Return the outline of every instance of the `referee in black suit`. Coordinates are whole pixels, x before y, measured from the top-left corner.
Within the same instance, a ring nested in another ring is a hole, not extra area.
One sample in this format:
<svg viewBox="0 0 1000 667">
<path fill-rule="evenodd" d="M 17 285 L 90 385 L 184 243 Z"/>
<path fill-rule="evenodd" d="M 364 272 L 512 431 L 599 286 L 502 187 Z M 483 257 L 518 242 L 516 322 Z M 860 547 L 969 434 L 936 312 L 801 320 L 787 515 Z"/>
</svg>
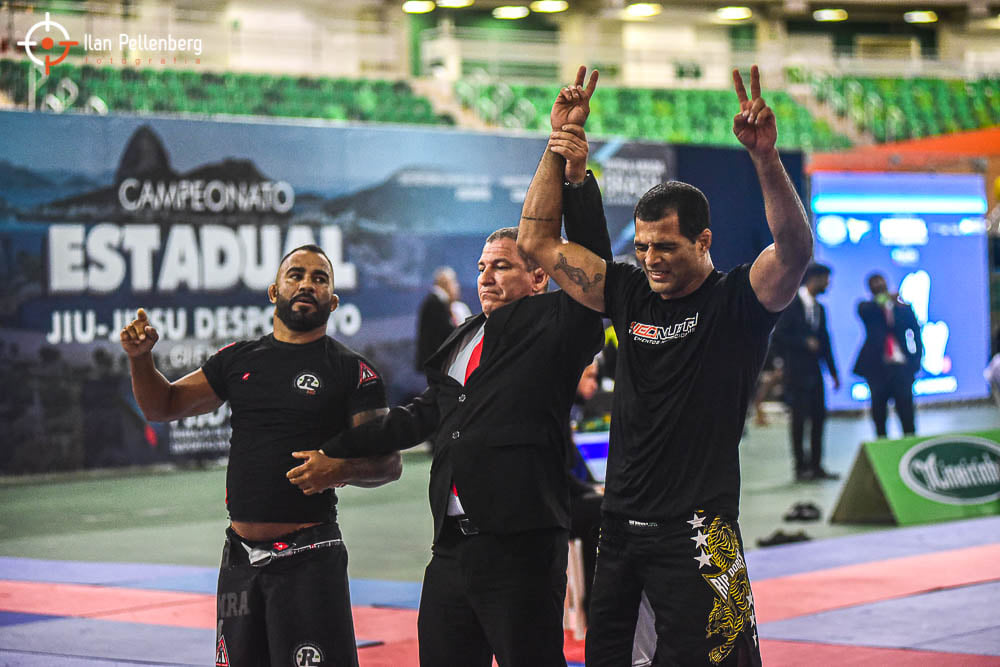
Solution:
<svg viewBox="0 0 1000 667">
<path fill-rule="evenodd" d="M 457 328 L 425 365 L 429 387 L 409 405 L 392 408 L 388 415 L 323 447 L 328 456 L 364 456 L 409 447 L 431 436 L 434 443 L 429 495 L 434 522 L 433 554 L 424 576 L 418 623 L 422 667 L 489 667 L 494 655 L 501 667 L 564 666 L 562 612 L 566 586 L 567 542 L 570 523 L 565 434 L 578 379 L 604 341 L 600 315 L 576 303 L 562 292 L 547 292 L 548 275 L 516 249 L 517 228 L 503 228 L 488 237 L 479 264 L 478 291 L 483 312 Z M 586 149 L 567 165 L 564 189 L 568 234 L 594 235 L 594 239 L 574 239 L 608 259 L 611 252 L 596 181 L 585 171 Z M 590 211 L 595 220 L 571 225 L 573 212 Z"/>
</svg>

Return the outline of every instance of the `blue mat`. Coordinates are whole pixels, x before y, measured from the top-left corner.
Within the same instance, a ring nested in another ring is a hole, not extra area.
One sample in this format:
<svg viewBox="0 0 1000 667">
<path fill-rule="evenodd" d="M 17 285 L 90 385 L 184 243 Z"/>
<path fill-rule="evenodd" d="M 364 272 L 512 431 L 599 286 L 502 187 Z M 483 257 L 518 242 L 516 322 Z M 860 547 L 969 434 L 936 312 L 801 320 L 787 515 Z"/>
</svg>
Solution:
<svg viewBox="0 0 1000 667">
<path fill-rule="evenodd" d="M 49 657 L 60 656 L 82 659 L 100 659 L 130 664 L 205 665 L 213 654 L 215 643 L 215 629 L 165 628 L 161 626 L 105 620 L 74 618 L 57 618 L 49 621 L 0 627 L 0 646 L 20 657 L 20 653 L 41 654 Z M 10 664 L 26 664 L 19 661 Z"/>
<path fill-rule="evenodd" d="M 997 604 L 1000 599 L 1000 582 L 990 582 L 893 599 L 762 624 L 759 628 L 760 638 L 893 648 L 903 648 L 1000 656 L 1000 617 L 997 613 Z"/>
<path fill-rule="evenodd" d="M 5 611 L 0 610 L 0 628 L 7 626 L 50 620 L 61 617 L 56 616 L 39 614 Z"/>
<path fill-rule="evenodd" d="M 763 548 L 749 551 L 746 556 L 751 581 L 756 581 L 825 569 L 970 547 L 993 544 L 1000 540 L 1000 517 L 987 517 L 976 519 L 898 529 Z"/>
<path fill-rule="evenodd" d="M 0 579 L 53 583 L 64 583 L 133 586 L 135 581 L 183 576 L 198 576 L 212 569 L 192 566 L 121 563 L 86 562 L 59 560 L 46 560 L 12 557 L 0 557 Z M 215 583 L 213 579 L 212 586 L 214 592 Z"/>
<path fill-rule="evenodd" d="M 169 662 L 151 662 L 138 659 L 128 660 L 113 660 L 93 658 L 82 658 L 44 653 L 0 650 L 0 665 L 23 667 L 109 667 L 113 665 L 160 665 L 170 667 L 189 667 L 183 663 Z"/>
</svg>

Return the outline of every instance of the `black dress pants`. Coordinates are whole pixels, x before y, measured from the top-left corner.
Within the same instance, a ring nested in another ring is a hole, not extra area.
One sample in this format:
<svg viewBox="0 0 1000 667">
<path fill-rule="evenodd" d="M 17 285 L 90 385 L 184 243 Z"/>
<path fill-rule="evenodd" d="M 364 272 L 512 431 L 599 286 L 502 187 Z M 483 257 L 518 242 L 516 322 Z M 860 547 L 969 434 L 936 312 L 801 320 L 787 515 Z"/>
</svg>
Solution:
<svg viewBox="0 0 1000 667">
<path fill-rule="evenodd" d="M 446 520 L 444 529 L 433 549 L 432 558 L 425 571 L 418 618 L 420 667 L 489 667 L 494 655 L 500 667 L 565 667 L 562 622 L 566 585 L 568 533 L 561 529 L 547 529 L 507 535 L 461 535 L 452 520 Z"/>
<path fill-rule="evenodd" d="M 912 373 L 901 364 L 887 364 L 884 376 L 877 378 L 868 379 L 871 396 L 871 412 L 877 436 L 883 439 L 887 434 L 888 401 L 892 398 L 904 435 L 915 435 L 914 403 L 912 389 L 914 377 Z"/>
<path fill-rule="evenodd" d="M 815 382 L 801 387 L 791 386 L 787 391 L 791 417 L 790 423 L 792 447 L 796 474 L 821 471 L 824 426 L 827 413 L 825 402 L 825 389 L 822 378 L 816 378 Z M 804 448 L 805 424 L 808 420 L 810 427 L 810 450 L 808 459 L 805 455 Z"/>
</svg>

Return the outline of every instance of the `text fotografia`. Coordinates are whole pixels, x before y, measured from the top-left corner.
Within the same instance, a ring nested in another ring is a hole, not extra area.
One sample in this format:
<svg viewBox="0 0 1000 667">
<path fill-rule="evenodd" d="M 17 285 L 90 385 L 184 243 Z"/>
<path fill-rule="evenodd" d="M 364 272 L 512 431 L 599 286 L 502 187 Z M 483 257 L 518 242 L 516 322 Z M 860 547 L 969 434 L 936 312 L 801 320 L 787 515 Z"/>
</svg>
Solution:
<svg viewBox="0 0 1000 667">
<path fill-rule="evenodd" d="M 199 57 L 202 53 L 202 38 L 192 38 L 188 39 L 176 38 L 169 34 L 165 37 L 154 37 L 144 34 L 132 36 L 125 33 L 119 33 L 117 41 L 119 51 L 138 51 L 160 53 L 168 52 L 175 53 L 190 53 Z M 110 38 L 98 38 L 88 33 L 84 33 L 81 44 L 86 51 L 103 52 L 110 52 L 114 50 L 114 41 Z"/>
</svg>

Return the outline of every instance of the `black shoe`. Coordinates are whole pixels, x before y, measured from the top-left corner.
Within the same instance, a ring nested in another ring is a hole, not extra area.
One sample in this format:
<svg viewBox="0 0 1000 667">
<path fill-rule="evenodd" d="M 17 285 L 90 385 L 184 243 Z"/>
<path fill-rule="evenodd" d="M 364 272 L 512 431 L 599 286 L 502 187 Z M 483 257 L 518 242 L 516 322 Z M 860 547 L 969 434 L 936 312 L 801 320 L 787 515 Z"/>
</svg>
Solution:
<svg viewBox="0 0 1000 667">
<path fill-rule="evenodd" d="M 796 503 L 783 517 L 783 521 L 816 521 L 820 519 L 821 515 L 820 509 L 814 504 L 809 501 L 804 503 Z"/>
<path fill-rule="evenodd" d="M 836 480 L 840 479 L 840 475 L 836 473 L 832 473 L 827 471 L 820 467 L 812 471 L 812 479 L 817 480 Z"/>
<path fill-rule="evenodd" d="M 789 543 L 808 541 L 813 539 L 806 535 L 804 531 L 800 531 L 792 534 L 787 534 L 780 530 L 776 530 L 770 537 L 756 540 L 759 547 L 765 547 Z"/>
<path fill-rule="evenodd" d="M 809 470 L 798 470 L 795 474 L 795 482 L 806 482 L 814 480 L 814 475 L 813 471 Z"/>
</svg>

